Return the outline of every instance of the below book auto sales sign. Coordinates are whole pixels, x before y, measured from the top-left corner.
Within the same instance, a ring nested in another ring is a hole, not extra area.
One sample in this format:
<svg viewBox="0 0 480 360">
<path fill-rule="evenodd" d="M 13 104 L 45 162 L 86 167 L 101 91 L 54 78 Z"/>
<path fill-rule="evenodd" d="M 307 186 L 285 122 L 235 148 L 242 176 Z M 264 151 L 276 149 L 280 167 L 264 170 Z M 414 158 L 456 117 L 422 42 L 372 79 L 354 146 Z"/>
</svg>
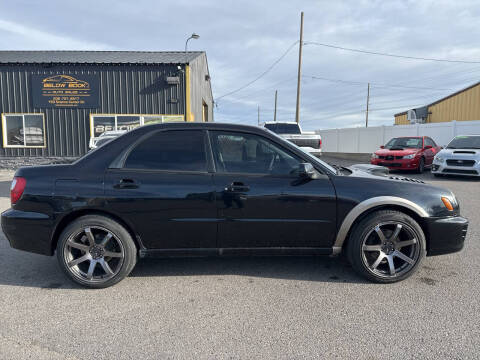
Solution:
<svg viewBox="0 0 480 360">
<path fill-rule="evenodd" d="M 31 75 L 31 90 L 33 107 L 38 108 L 97 108 L 99 105 L 99 82 L 98 75 L 74 75 L 59 74 L 55 75 Z"/>
</svg>

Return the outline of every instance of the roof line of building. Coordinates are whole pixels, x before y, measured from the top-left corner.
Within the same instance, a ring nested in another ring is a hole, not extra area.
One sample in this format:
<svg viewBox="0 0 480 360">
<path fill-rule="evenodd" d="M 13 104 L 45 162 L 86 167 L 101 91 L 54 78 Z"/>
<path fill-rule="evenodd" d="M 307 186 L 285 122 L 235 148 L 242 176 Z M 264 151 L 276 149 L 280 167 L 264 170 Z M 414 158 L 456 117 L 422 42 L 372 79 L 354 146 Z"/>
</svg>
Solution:
<svg viewBox="0 0 480 360">
<path fill-rule="evenodd" d="M 206 53 L 203 51 L 137 51 L 95 50 L 91 51 L 83 50 L 31 50 L 2 50 L 0 53 L 0 64 L 135 64 L 187 64 Z"/>
<path fill-rule="evenodd" d="M 457 91 L 444 97 L 424 106 L 429 107 L 437 104 L 452 97 L 457 95 L 468 90 L 477 86 L 480 85 L 480 81 L 479 81 L 467 87 Z M 393 117 L 402 115 L 407 114 L 408 110 L 393 115 L 395 116 Z"/>
</svg>

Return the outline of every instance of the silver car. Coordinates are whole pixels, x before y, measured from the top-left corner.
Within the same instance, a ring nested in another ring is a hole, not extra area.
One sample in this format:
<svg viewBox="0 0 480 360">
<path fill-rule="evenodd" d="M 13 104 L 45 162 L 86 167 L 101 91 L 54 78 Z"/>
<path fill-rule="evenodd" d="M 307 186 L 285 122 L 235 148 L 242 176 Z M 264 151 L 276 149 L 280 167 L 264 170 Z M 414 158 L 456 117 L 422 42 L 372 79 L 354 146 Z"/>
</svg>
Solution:
<svg viewBox="0 0 480 360">
<path fill-rule="evenodd" d="M 447 146 L 446 148 L 437 153 L 434 159 L 431 172 L 436 176 L 446 175 L 450 174 L 455 175 L 476 176 L 480 176 L 480 135 L 461 135 L 455 137 Z"/>
</svg>

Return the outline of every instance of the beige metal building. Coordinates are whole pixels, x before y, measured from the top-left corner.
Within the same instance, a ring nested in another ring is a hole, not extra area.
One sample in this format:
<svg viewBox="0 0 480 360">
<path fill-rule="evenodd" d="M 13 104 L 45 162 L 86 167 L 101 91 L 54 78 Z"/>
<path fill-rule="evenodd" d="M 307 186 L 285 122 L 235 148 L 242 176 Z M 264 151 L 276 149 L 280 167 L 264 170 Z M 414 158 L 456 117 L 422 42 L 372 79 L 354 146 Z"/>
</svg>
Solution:
<svg viewBox="0 0 480 360">
<path fill-rule="evenodd" d="M 460 121 L 480 120 L 480 82 L 479 82 L 443 98 L 423 107 L 402 112 L 394 115 L 395 119 L 395 125 L 400 125 L 409 124 L 417 122 L 424 123 L 430 123 L 447 122 L 455 120 Z"/>
</svg>

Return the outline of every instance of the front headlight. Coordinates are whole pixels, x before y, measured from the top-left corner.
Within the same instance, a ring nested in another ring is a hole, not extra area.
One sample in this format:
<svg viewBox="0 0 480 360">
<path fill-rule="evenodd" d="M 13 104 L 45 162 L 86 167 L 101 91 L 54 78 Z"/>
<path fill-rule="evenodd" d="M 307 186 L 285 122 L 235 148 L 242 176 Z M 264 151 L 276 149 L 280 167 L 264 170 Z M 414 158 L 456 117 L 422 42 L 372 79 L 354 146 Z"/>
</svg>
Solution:
<svg viewBox="0 0 480 360">
<path fill-rule="evenodd" d="M 404 159 L 413 159 L 415 156 L 415 154 L 412 154 L 404 156 Z"/>
<path fill-rule="evenodd" d="M 444 158 L 443 158 L 439 156 L 435 156 L 434 159 L 435 162 L 439 162 L 440 163 L 444 162 Z"/>
<path fill-rule="evenodd" d="M 372 159 L 377 159 L 380 157 L 376 154 L 374 152 L 371 156 Z"/>
</svg>

